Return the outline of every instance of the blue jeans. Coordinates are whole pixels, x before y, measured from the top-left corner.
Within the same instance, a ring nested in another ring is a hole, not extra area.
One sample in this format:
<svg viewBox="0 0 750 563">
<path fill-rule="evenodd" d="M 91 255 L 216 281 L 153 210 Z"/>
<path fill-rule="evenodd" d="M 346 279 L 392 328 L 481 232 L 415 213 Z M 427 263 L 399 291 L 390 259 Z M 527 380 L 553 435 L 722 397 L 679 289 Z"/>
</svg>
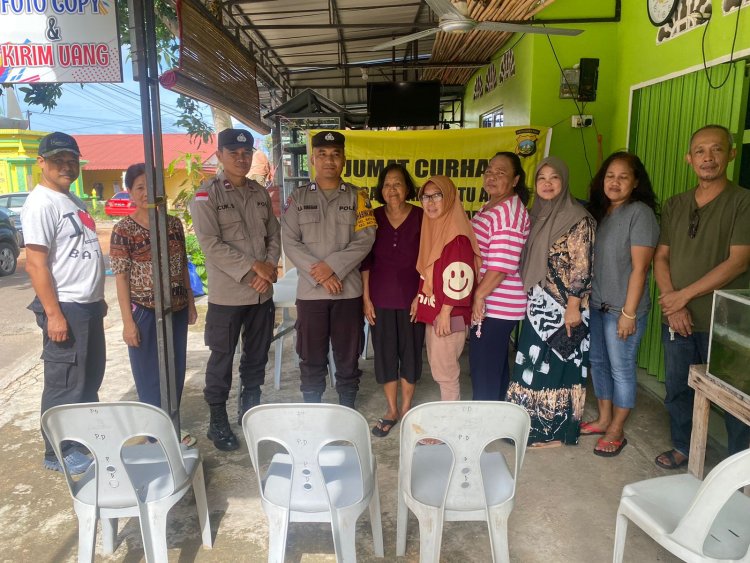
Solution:
<svg viewBox="0 0 750 563">
<path fill-rule="evenodd" d="M 695 332 L 687 337 L 683 337 L 675 333 L 671 339 L 668 325 L 662 324 L 662 340 L 664 349 L 666 377 L 665 381 L 666 389 L 665 405 L 669 413 L 672 442 L 674 449 L 686 456 L 689 454 L 693 412 L 694 390 L 688 385 L 689 365 L 707 363 L 709 332 Z M 750 428 L 730 414 L 725 412 L 725 424 L 728 436 L 728 454 L 732 455 L 748 448 L 750 441 Z"/>
<path fill-rule="evenodd" d="M 158 357 L 158 346 L 155 310 L 134 304 L 133 309 L 133 318 L 138 328 L 140 336 L 140 343 L 138 347 L 128 347 L 130 362 L 139 401 L 161 408 L 161 400 L 160 379 Z M 184 385 L 186 369 L 186 355 L 188 324 L 188 307 L 173 313 L 172 328 L 176 392 L 177 400 L 179 406 Z"/>
<path fill-rule="evenodd" d="M 636 374 L 636 359 L 639 343 L 646 327 L 648 316 L 642 315 L 636 322 L 636 332 L 625 340 L 617 337 L 617 327 L 619 312 L 605 312 L 591 308 L 590 313 L 590 353 L 591 375 L 597 399 L 612 401 L 615 407 L 630 409 L 635 407 L 637 381 Z"/>
</svg>

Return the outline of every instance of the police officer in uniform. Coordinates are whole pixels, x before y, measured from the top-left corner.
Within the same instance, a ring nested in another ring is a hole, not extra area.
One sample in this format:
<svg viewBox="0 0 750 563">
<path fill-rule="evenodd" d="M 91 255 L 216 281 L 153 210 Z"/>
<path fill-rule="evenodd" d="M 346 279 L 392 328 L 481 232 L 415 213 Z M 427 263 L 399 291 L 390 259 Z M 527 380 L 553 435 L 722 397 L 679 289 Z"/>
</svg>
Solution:
<svg viewBox="0 0 750 563">
<path fill-rule="evenodd" d="M 218 449 L 226 451 L 238 449 L 239 443 L 229 424 L 226 405 L 231 387 L 233 354 L 242 333 L 242 352 L 239 369 L 241 383 L 238 424 L 248 409 L 260 403 L 261 386 L 264 382 L 268 351 L 272 338 L 275 313 L 272 297 L 280 251 L 280 226 L 273 212 L 270 197 L 264 187 L 246 177 L 251 165 L 253 153 L 253 137 L 247 130 L 225 129 L 219 133 L 217 156 L 224 170 L 201 185 L 190 204 L 194 228 L 205 256 L 208 279 L 208 307 L 205 330 L 205 342 L 211 351 L 206 370 L 204 397 L 210 408 L 210 423 L 207 435 Z"/>
<path fill-rule="evenodd" d="M 341 176 L 345 163 L 345 136 L 338 131 L 322 131 L 313 136 L 311 162 L 315 172 L 315 181 L 296 189 L 289 198 L 282 218 L 284 247 L 286 254 L 298 269 L 299 278 L 297 292 L 297 352 L 300 357 L 301 389 L 305 402 L 319 403 L 326 386 L 327 358 L 330 341 L 336 367 L 336 387 L 340 403 L 353 409 L 361 375 L 357 365 L 363 342 L 362 282 L 359 266 L 374 244 L 376 223 L 366 191 L 342 181 Z"/>
</svg>

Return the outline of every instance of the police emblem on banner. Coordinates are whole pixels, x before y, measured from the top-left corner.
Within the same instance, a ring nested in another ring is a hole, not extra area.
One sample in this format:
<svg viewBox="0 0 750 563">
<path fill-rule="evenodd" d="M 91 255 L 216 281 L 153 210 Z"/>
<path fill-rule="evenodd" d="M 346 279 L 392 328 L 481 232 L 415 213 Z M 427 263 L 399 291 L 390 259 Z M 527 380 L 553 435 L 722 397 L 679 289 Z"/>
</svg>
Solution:
<svg viewBox="0 0 750 563">
<path fill-rule="evenodd" d="M 535 154 L 537 150 L 537 144 L 540 132 L 538 129 L 527 128 L 523 129 L 515 130 L 517 144 L 515 153 L 522 157 L 529 157 Z"/>
</svg>

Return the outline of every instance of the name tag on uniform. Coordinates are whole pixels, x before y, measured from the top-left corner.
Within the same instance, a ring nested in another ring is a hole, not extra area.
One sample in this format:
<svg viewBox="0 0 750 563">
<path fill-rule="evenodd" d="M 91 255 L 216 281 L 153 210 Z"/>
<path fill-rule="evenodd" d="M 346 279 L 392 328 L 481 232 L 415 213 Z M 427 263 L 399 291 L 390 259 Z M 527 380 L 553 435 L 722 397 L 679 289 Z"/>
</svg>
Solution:
<svg viewBox="0 0 750 563">
<path fill-rule="evenodd" d="M 258 207 L 267 207 L 267 205 L 266 201 L 260 201 L 256 202 Z"/>
<path fill-rule="evenodd" d="M 232 204 L 230 203 L 228 204 L 218 205 L 217 207 L 217 211 L 220 211 L 228 209 L 233 209 L 236 207 Z"/>
</svg>

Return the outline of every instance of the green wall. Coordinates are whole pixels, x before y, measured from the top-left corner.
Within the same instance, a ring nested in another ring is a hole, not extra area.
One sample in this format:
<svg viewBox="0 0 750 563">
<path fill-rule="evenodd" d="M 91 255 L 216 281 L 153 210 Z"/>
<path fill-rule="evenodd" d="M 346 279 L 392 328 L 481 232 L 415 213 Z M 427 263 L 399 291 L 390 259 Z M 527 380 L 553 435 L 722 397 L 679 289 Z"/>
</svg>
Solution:
<svg viewBox="0 0 750 563">
<path fill-rule="evenodd" d="M 597 132 L 602 135 L 601 149 L 604 158 L 613 151 L 627 146 L 631 87 L 649 81 L 664 80 L 702 65 L 701 43 L 703 26 L 661 44 L 656 44 L 658 29 L 649 23 L 644 0 L 622 0 L 621 21 L 617 23 L 592 23 L 555 25 L 583 29 L 584 33 L 575 37 L 550 37 L 563 68 L 572 66 L 583 57 L 600 58 L 597 100 L 587 104 L 583 113 L 593 115 L 596 128 L 575 129 L 571 127 L 571 116 L 577 112 L 572 100 L 558 98 L 560 72 L 546 37 L 542 35 L 524 35 L 514 48 L 516 59 L 516 75 L 494 91 L 476 100 L 472 99 L 475 74 L 486 75 L 487 67 L 477 70 L 467 85 L 464 99 L 465 127 L 478 127 L 480 115 L 503 104 L 508 125 L 534 124 L 553 127 L 551 153 L 565 159 L 571 169 L 571 189 L 576 196 L 585 198 L 589 179 L 589 171 L 582 148 L 581 131 L 592 173 L 596 171 L 598 157 Z M 713 16 L 706 33 L 706 57 L 708 61 L 729 55 L 737 14 L 722 15 L 722 0 L 712 0 Z M 614 15 L 615 0 L 558 0 L 539 14 L 539 19 L 610 17 Z M 735 46 L 735 54 L 750 56 L 750 7 L 740 11 L 739 32 Z M 493 57 L 494 61 L 521 36 L 516 35 Z"/>
<path fill-rule="evenodd" d="M 616 145 L 624 146 L 627 140 L 629 103 L 631 87 L 648 81 L 668 79 L 673 74 L 681 74 L 690 69 L 697 70 L 702 66 L 701 40 L 704 26 L 694 29 L 660 45 L 656 44 L 657 29 L 649 23 L 643 1 L 624 0 L 620 28 L 621 39 L 617 62 L 618 71 L 615 85 L 618 102 L 615 108 L 613 133 Z M 712 0 L 713 15 L 706 32 L 706 58 L 709 62 L 720 57 L 728 56 L 731 49 L 737 13 L 722 16 L 722 0 Z M 739 30 L 734 49 L 736 59 L 737 53 L 750 50 L 750 7 L 740 10 Z M 687 153 L 688 138 L 685 143 Z M 750 53 L 744 52 L 746 58 Z M 732 86 L 729 80 L 727 86 Z"/>
<path fill-rule="evenodd" d="M 533 67 L 533 42 L 524 38 L 513 48 L 516 70 L 515 76 L 509 78 L 492 90 L 476 100 L 473 100 L 474 83 L 477 75 L 486 76 L 487 67 L 483 67 L 474 73 L 466 89 L 464 100 L 464 116 L 465 128 L 479 128 L 482 115 L 500 106 L 503 106 L 505 126 L 530 125 L 532 95 L 531 97 L 532 75 L 528 70 Z M 501 50 L 493 56 L 493 64 L 497 62 L 519 36 L 516 36 Z"/>
</svg>

